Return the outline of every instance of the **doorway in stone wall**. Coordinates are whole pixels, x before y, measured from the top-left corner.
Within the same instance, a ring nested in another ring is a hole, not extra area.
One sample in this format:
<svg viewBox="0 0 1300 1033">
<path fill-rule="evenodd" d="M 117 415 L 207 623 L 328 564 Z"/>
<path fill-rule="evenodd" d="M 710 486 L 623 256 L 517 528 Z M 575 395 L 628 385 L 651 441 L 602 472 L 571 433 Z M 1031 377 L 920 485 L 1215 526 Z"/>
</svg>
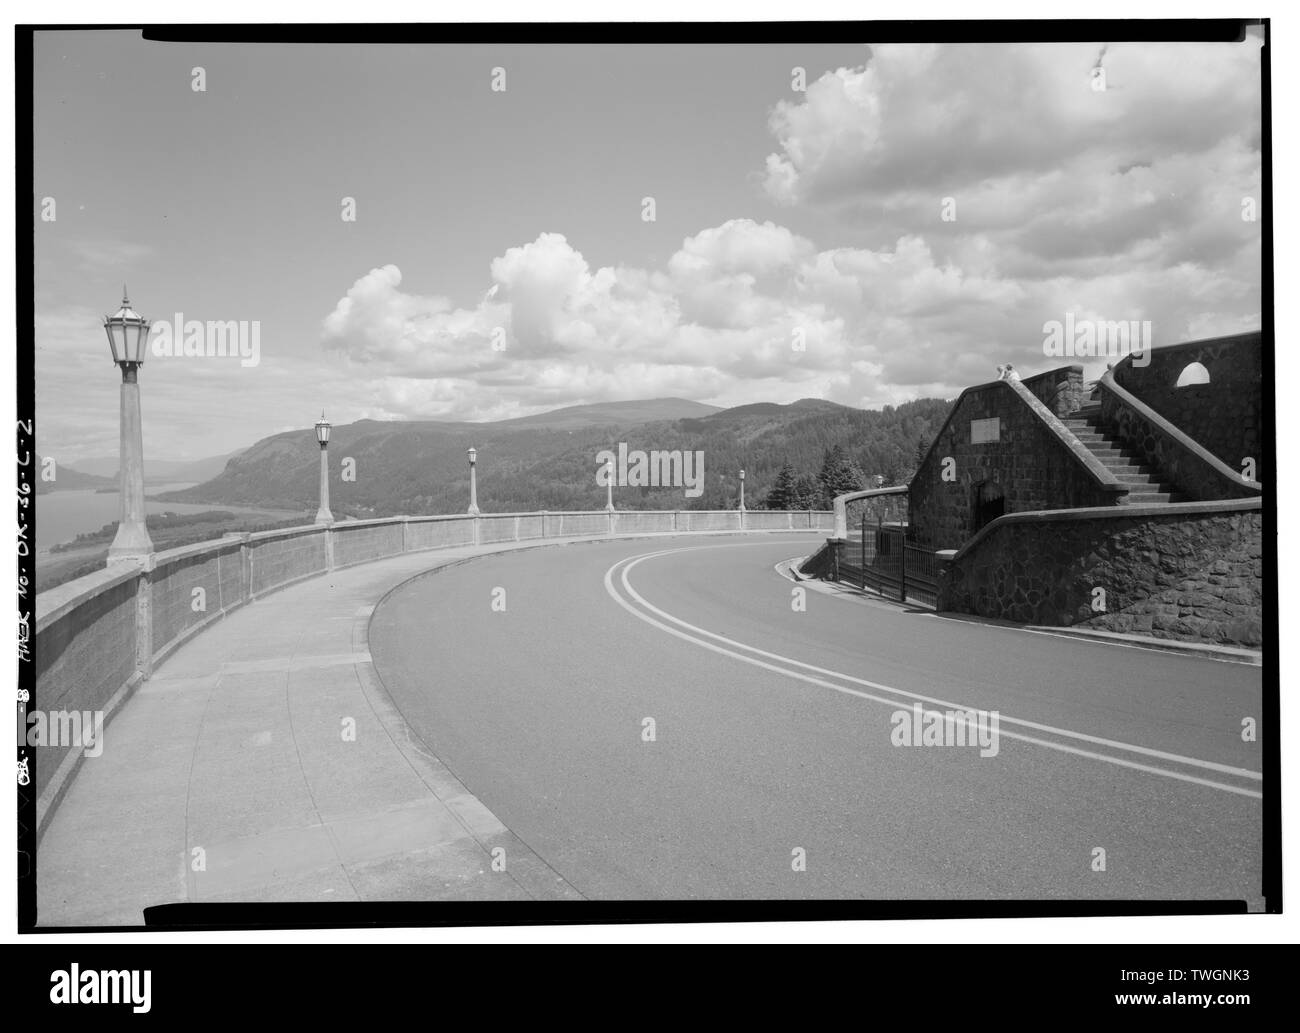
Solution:
<svg viewBox="0 0 1300 1033">
<path fill-rule="evenodd" d="M 1005 513 L 1005 499 L 1002 488 L 998 483 L 985 480 L 974 485 L 972 489 L 972 520 L 971 535 L 978 533 L 981 528 Z"/>
</svg>

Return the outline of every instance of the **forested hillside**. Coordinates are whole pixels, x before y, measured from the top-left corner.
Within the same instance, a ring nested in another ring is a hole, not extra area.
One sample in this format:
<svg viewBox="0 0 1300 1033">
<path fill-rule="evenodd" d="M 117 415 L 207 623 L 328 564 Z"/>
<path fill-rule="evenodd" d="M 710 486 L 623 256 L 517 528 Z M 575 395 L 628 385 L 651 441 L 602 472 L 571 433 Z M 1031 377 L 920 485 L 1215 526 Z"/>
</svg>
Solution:
<svg viewBox="0 0 1300 1033">
<path fill-rule="evenodd" d="M 803 494 L 794 499 L 778 490 L 776 501 L 790 505 L 819 507 L 828 504 L 828 494 L 870 484 L 877 473 L 889 484 L 905 483 L 948 412 L 950 402 L 929 398 L 878 411 L 856 409 L 821 400 L 807 399 L 785 405 L 763 403 L 719 411 L 681 400 L 654 400 L 693 414 L 681 418 L 644 420 L 665 408 L 648 402 L 613 403 L 498 423 L 362 422 L 335 427 L 330 441 L 331 507 L 336 517 L 464 512 L 468 501 L 467 447 L 478 449 L 478 499 L 484 512 L 603 509 L 606 491 L 597 484 L 597 453 L 625 444 L 629 450 L 703 451 L 704 491 L 698 498 L 685 498 L 681 488 L 615 487 L 615 504 L 620 508 L 730 508 L 738 504 L 740 468 L 747 470 L 746 503 L 753 509 L 763 505 L 785 466 L 788 480 L 803 484 Z M 195 488 L 165 496 L 176 501 L 308 509 L 316 505 L 319 450 L 311 428 L 268 437 L 231 460 L 221 475 Z"/>
</svg>

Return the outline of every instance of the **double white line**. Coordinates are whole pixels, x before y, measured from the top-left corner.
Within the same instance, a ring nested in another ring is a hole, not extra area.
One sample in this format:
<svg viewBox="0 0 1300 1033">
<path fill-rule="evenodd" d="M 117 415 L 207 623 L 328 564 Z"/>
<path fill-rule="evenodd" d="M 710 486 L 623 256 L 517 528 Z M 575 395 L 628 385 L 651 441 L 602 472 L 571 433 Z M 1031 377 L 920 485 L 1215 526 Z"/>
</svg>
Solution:
<svg viewBox="0 0 1300 1033">
<path fill-rule="evenodd" d="M 975 710 L 979 708 L 907 691 L 820 667 L 742 643 L 688 623 L 651 604 L 633 588 L 628 575 L 638 565 L 650 559 L 683 552 L 722 547 L 740 548 L 746 545 L 709 545 L 661 550 L 619 560 L 607 570 L 603 578 L 606 591 L 621 607 L 646 623 L 692 644 L 769 671 L 851 696 L 897 708 L 917 702 L 928 703 L 949 712 Z M 1000 726 L 1010 725 L 1069 740 L 1195 769 L 1221 774 L 1256 783 L 1262 782 L 1262 773 L 1010 717 L 999 713 Z M 1115 765 L 1258 799 L 1263 797 L 1259 789 L 1223 782 L 1174 769 L 1017 732 L 1000 727 L 999 736 Z M 860 686 L 893 696 L 877 695 L 852 686 Z"/>
</svg>

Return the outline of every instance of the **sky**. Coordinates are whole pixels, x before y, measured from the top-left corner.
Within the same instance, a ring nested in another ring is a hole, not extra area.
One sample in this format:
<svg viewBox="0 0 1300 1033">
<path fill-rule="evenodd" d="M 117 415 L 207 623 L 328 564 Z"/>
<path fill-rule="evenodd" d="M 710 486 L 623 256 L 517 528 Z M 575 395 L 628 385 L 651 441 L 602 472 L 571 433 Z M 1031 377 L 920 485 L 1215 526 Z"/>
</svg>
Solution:
<svg viewBox="0 0 1300 1033">
<path fill-rule="evenodd" d="M 318 418 L 494 420 L 583 403 L 673 395 L 722 406 L 815 397 L 866 408 L 956 394 L 1010 362 L 1025 376 L 1063 363 L 1043 355 L 1047 320 L 1149 320 L 1154 345 L 1261 327 L 1260 221 L 1243 220 L 1243 199 L 1261 204 L 1259 41 L 1232 44 L 874 45 L 864 40 L 833 46 L 301 46 L 156 43 L 129 32 L 38 33 L 34 69 L 36 438 L 39 453 L 67 462 L 117 454 L 119 381 L 100 322 L 128 286 L 134 308 L 154 321 L 256 321 L 261 349 L 255 366 L 230 356 L 150 354 L 140 374 L 146 456 L 182 460 L 226 453 Z"/>
</svg>

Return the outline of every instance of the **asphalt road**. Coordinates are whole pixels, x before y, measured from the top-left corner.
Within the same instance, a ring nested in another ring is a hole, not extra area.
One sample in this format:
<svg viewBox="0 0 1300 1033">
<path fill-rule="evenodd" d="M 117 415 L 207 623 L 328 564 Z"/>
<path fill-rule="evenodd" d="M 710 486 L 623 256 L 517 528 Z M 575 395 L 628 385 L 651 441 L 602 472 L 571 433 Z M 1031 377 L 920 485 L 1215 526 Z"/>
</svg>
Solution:
<svg viewBox="0 0 1300 1033">
<path fill-rule="evenodd" d="M 1260 668 L 986 625 L 810 590 L 801 612 L 777 563 L 813 551 L 824 539 L 813 534 L 668 538 L 550 547 L 478 559 L 425 575 L 398 588 L 375 610 L 369 642 L 377 670 L 408 723 L 481 801 L 583 894 L 594 899 L 683 898 L 1231 899 L 1260 904 L 1262 762 L 1256 744 L 1241 741 L 1242 719 L 1261 716 Z M 978 745 L 895 745 L 918 702 L 923 713 L 969 708 L 998 714 L 997 754 Z"/>
</svg>

